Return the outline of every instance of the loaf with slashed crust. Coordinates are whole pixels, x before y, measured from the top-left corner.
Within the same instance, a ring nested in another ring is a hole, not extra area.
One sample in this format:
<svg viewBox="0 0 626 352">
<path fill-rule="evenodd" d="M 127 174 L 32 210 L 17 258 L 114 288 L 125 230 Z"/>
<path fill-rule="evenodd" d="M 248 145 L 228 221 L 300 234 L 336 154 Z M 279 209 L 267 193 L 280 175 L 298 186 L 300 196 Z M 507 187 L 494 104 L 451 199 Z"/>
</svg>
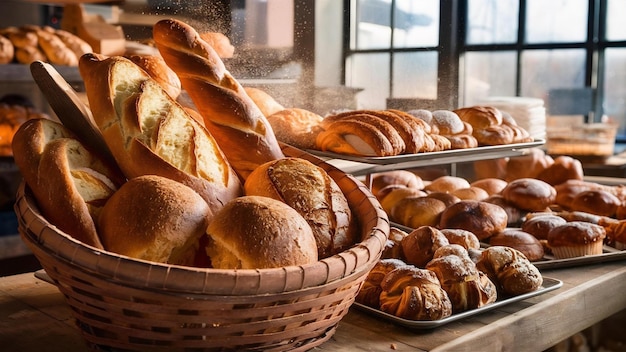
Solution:
<svg viewBox="0 0 626 352">
<path fill-rule="evenodd" d="M 129 178 L 150 174 L 166 177 L 181 182 L 198 192 L 210 206 L 212 214 L 223 207 L 228 201 L 241 195 L 243 191 L 241 183 L 210 133 L 205 129 L 166 93 L 164 89 L 141 68 L 128 59 L 118 56 L 104 58 L 95 54 L 86 54 L 80 59 L 79 66 L 95 121 L 112 153 L 124 174 Z"/>
</svg>

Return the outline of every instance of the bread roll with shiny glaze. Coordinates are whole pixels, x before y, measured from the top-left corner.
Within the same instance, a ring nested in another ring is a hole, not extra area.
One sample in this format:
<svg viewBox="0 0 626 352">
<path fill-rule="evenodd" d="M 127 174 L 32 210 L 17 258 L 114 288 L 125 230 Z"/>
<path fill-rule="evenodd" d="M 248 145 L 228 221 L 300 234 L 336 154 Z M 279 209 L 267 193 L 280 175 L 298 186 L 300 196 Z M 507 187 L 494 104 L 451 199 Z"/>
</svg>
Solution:
<svg viewBox="0 0 626 352">
<path fill-rule="evenodd" d="M 500 206 L 482 201 L 464 200 L 450 206 L 442 212 L 440 221 L 439 228 L 450 228 L 463 229 L 473 233 L 481 240 L 486 239 L 502 231 L 506 228 L 508 220 L 506 212 Z"/>
<path fill-rule="evenodd" d="M 489 238 L 489 244 L 492 246 L 507 246 L 518 250 L 524 254 L 528 260 L 533 261 L 541 260 L 544 256 L 544 250 L 542 245 L 537 238 L 530 234 L 521 230 L 512 228 L 509 228 Z"/>
<path fill-rule="evenodd" d="M 423 189 L 424 187 L 424 183 L 422 179 L 413 172 L 406 170 L 392 170 L 394 171 L 389 171 L 378 173 L 371 175 L 371 190 L 373 195 L 377 196 L 381 189 L 389 185 L 402 185 L 410 188 Z"/>
<path fill-rule="evenodd" d="M 543 170 L 537 175 L 537 178 L 553 186 L 560 184 L 569 180 L 582 180 L 584 175 L 582 164 L 579 160 L 569 156 L 562 155 L 555 158 L 553 163 Z"/>
<path fill-rule="evenodd" d="M 513 180 L 502 190 L 501 194 L 506 200 L 521 209 L 529 211 L 545 211 L 549 206 L 555 202 L 557 193 L 555 188 L 543 181 L 532 178 L 523 178 L 521 179 Z"/>
<path fill-rule="evenodd" d="M 435 179 L 429 184 L 424 187 L 424 190 L 431 192 L 442 192 L 451 193 L 458 189 L 465 188 L 469 188 L 470 186 L 469 182 L 464 178 L 456 176 L 451 176 L 447 175 L 445 176 L 441 176 Z"/>
<path fill-rule="evenodd" d="M 543 282 L 543 277 L 537 268 L 519 251 L 510 247 L 500 246 L 494 246 L 486 248 L 482 251 L 481 256 L 476 265 L 478 269 L 486 274 L 496 285 L 499 291 L 506 296 L 515 296 L 534 291 L 540 288 Z"/>
<path fill-rule="evenodd" d="M 449 244 L 449 242 L 445 235 L 438 229 L 432 226 L 422 226 L 409 233 L 402 241 L 402 247 L 407 263 L 412 264 L 418 267 L 424 268 L 427 263 L 432 259 L 436 250 L 441 247 Z"/>
</svg>

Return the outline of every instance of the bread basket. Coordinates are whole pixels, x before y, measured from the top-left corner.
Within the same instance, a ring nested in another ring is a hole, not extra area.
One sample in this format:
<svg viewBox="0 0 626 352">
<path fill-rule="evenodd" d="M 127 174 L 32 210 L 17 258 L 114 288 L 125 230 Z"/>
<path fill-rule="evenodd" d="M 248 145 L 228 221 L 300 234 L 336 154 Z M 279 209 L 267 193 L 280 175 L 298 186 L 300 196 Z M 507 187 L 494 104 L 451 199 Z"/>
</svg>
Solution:
<svg viewBox="0 0 626 352">
<path fill-rule="evenodd" d="M 18 192 L 15 207 L 21 236 L 64 296 L 89 347 L 95 350 L 118 351 L 221 351 L 246 350 L 261 351 L 308 350 L 323 343 L 332 336 L 339 322 L 347 312 L 369 271 L 380 257 L 389 232 L 387 216 L 371 193 L 361 182 L 313 156 L 294 148 L 283 146 L 285 155 L 304 158 L 325 169 L 342 189 L 360 226 L 362 241 L 344 252 L 309 265 L 257 270 L 224 270 L 184 267 L 137 260 L 89 247 L 61 232 L 40 214 L 27 186 L 22 184 Z"/>
</svg>

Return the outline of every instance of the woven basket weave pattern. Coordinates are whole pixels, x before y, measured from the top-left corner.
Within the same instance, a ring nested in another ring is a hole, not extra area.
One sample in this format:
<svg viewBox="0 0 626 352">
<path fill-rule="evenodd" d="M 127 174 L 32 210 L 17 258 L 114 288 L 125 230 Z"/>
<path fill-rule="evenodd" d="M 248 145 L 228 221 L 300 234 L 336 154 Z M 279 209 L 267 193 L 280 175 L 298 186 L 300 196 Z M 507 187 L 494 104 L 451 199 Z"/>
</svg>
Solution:
<svg viewBox="0 0 626 352">
<path fill-rule="evenodd" d="M 285 155 L 304 158 L 325 169 L 343 191 L 360 226 L 363 236 L 362 241 L 344 252 L 309 265 L 257 270 L 224 270 L 183 267 L 136 260 L 86 246 L 61 232 L 40 215 L 28 190 L 24 185 L 20 188 L 15 208 L 18 218 L 21 235 L 64 296 L 88 345 L 95 350 L 136 351 L 150 350 L 213 351 L 254 350 L 262 351 L 307 350 L 323 343 L 332 336 L 338 323 L 347 312 L 369 271 L 380 257 L 389 232 L 387 217 L 376 200 L 361 182 L 305 152 L 284 145 Z"/>
</svg>

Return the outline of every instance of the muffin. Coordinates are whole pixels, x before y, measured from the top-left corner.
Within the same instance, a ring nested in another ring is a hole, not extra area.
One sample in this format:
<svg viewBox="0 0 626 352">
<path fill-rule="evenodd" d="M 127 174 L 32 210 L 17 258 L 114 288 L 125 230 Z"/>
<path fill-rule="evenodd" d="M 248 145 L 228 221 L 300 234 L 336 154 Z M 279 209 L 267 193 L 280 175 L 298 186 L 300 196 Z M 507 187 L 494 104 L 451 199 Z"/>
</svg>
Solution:
<svg viewBox="0 0 626 352">
<path fill-rule="evenodd" d="M 589 255 L 595 255 L 602 254 L 603 248 L 603 242 L 606 235 L 606 230 L 602 226 L 590 223 L 579 221 L 570 221 L 563 225 L 558 226 L 550 231 L 548 235 L 548 243 L 555 257 L 559 259 L 571 258 Z"/>
</svg>

